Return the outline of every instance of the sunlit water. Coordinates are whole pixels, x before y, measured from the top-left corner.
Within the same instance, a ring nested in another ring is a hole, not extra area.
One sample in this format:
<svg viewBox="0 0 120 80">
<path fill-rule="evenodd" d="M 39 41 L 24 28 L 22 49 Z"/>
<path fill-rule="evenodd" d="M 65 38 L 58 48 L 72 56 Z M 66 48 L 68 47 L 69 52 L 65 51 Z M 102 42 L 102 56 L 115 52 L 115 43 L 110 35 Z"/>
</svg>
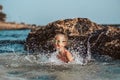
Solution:
<svg viewBox="0 0 120 80">
<path fill-rule="evenodd" d="M 71 63 L 66 63 L 66 64 L 57 59 L 56 56 L 57 52 L 45 54 L 41 53 L 40 54 L 35 56 L 31 55 L 25 51 L 24 50 L 24 42 L 29 32 L 29 30 L 19 30 L 13 31 L 15 30 L 9 30 L 11 31 L 3 30 L 5 31 L 0 31 L 0 80 L 120 80 L 120 61 L 118 60 L 114 60 L 107 56 L 101 56 L 97 54 L 96 55 L 92 55 L 92 59 L 94 59 L 95 60 L 87 63 L 88 64 L 83 64 L 83 58 L 80 56 L 79 56 L 77 52 L 73 50 L 72 52 L 74 57 L 75 57 L 75 61 Z M 88 49 L 88 53 L 91 54 L 89 48 Z M 89 44 L 88 47 L 90 47 Z M 51 56 L 48 55 L 51 54 Z"/>
</svg>

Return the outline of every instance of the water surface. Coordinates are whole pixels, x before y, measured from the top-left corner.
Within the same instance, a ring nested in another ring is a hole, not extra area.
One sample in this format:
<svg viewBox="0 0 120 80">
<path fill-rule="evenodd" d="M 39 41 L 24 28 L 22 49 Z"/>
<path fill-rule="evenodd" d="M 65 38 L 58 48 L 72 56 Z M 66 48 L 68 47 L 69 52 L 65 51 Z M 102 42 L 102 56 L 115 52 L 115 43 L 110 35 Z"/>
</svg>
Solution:
<svg viewBox="0 0 120 80">
<path fill-rule="evenodd" d="M 94 61 L 87 63 L 89 64 L 83 65 L 79 62 L 77 63 L 65 64 L 60 62 L 56 60 L 54 55 L 53 56 L 48 58 L 46 55 L 39 55 L 37 60 L 36 57 L 32 55 L 28 55 L 28 54 L 24 49 L 24 43 L 27 36 L 30 31 L 28 30 L 3 30 L 1 31 L 0 32 L 0 80 L 120 80 L 120 60 L 114 60 L 111 58 L 107 56 L 101 56 L 97 54 L 93 56 L 94 60 Z M 55 53 L 51 53 L 53 54 Z"/>
</svg>

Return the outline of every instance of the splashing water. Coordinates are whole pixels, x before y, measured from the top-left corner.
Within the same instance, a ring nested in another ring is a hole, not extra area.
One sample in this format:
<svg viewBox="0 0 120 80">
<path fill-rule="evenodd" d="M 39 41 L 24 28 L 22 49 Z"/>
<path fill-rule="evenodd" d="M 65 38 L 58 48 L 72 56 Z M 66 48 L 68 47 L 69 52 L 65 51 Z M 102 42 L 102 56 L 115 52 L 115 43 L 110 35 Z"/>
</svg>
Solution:
<svg viewBox="0 0 120 80">
<path fill-rule="evenodd" d="M 90 35 L 87 42 L 87 60 L 89 60 L 90 62 L 91 58 L 91 48 L 90 50 L 91 46 L 90 48 L 90 42 L 89 42 L 91 37 L 93 36 Z"/>
<path fill-rule="evenodd" d="M 13 55 L 11 57 L 12 60 L 17 60 L 17 59 L 20 61 L 24 60 L 22 61 L 27 61 L 31 63 L 40 63 L 38 64 L 45 63 L 50 63 L 58 65 L 61 64 L 59 65 L 64 64 L 66 64 L 60 60 L 56 57 L 59 52 L 58 51 L 51 53 L 46 54 L 42 53 L 37 54 L 39 55 L 32 55 L 29 53 L 26 54 L 28 55 L 21 56 L 16 53 L 15 54 L 15 50 L 10 48 L 8 48 L 12 50 L 10 51 L 14 51 L 12 53 Z M 74 50 L 70 50 L 70 51 L 72 54 L 74 58 L 74 61 L 68 64 L 77 64 L 84 65 L 85 63 L 84 64 L 84 59 L 80 54 L 80 52 Z M 79 45 L 81 46 L 77 48 L 79 49 L 80 47 L 80 50 L 82 46 L 83 47 L 83 45 Z M 83 50 L 85 48 L 81 49 Z M 89 50 L 88 53 L 90 53 Z M 89 46 L 88 48 L 90 48 Z M 84 51 L 80 51 L 82 52 Z M 20 60 L 18 59 L 22 59 Z"/>
<path fill-rule="evenodd" d="M 77 46 L 73 46 L 77 48 L 75 49 L 72 48 L 68 49 L 72 54 L 74 58 L 74 61 L 69 63 L 70 64 L 77 64 L 84 65 L 88 63 L 88 61 L 86 61 L 91 59 L 90 45 L 89 41 L 91 37 L 92 36 L 89 37 L 87 43 L 88 41 L 87 49 L 85 47 L 82 41 L 80 41 L 80 42 Z M 46 55 L 46 53 L 38 53 L 40 54 L 36 55 L 35 56 L 34 55 L 30 55 L 28 52 L 26 57 L 25 55 L 25 59 L 32 63 L 34 61 L 32 60 L 30 59 L 35 59 L 34 60 L 36 59 L 36 62 L 39 63 L 47 63 L 62 64 L 66 64 L 60 60 L 56 57 L 59 52 L 60 51 L 55 51 L 57 52 L 49 53 L 49 51 Z M 32 57 L 34 56 L 35 57 L 34 58 Z M 87 50 L 87 52 L 85 51 Z"/>
<path fill-rule="evenodd" d="M 53 53 L 52 54 L 48 60 L 48 62 L 59 64 L 60 64 L 64 63 L 61 61 L 56 57 L 59 52 L 57 51 Z"/>
<path fill-rule="evenodd" d="M 86 64 L 90 61 L 94 59 L 91 58 L 91 51 L 90 47 L 91 49 L 90 45 L 90 41 L 89 43 L 91 36 L 91 34 L 88 38 L 87 42 L 87 46 L 86 48 L 83 41 L 78 41 L 76 45 L 75 43 L 74 46 L 76 48 L 70 48 L 70 50 L 73 55 L 75 59 L 74 63 L 77 64 L 85 65 Z"/>
</svg>

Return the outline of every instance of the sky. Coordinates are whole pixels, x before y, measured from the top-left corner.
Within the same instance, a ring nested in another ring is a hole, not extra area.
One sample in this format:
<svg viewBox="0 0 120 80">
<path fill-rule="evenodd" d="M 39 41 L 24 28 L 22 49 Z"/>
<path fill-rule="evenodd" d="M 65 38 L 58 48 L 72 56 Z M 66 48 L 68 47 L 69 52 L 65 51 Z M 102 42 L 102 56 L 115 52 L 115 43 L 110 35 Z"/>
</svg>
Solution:
<svg viewBox="0 0 120 80">
<path fill-rule="evenodd" d="M 120 0 L 0 0 L 0 5 L 4 6 L 3 7 L 3 12 L 7 14 L 6 22 L 15 22 L 19 23 L 23 22 L 29 24 L 45 25 L 51 22 L 62 19 L 75 18 L 88 18 L 92 21 L 99 24 L 120 24 Z"/>
</svg>

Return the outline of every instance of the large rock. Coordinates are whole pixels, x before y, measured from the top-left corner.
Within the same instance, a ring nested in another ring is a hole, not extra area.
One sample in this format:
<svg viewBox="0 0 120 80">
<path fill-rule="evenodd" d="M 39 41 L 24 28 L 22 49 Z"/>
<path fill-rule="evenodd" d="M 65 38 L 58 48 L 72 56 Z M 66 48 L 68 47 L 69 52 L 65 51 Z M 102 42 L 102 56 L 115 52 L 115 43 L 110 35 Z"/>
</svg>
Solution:
<svg viewBox="0 0 120 80">
<path fill-rule="evenodd" d="M 51 41 L 57 33 L 63 33 L 67 35 L 68 36 L 70 45 L 68 46 L 69 48 L 74 47 L 72 48 L 77 49 L 76 46 L 77 44 L 79 47 L 80 42 L 84 42 L 84 46 L 87 47 L 87 41 L 89 40 L 91 48 L 91 52 L 94 53 L 98 53 L 111 56 L 111 57 L 120 59 L 120 28 L 107 26 L 107 27 L 102 26 L 90 21 L 89 19 L 85 18 L 73 18 L 75 19 L 70 19 L 60 20 L 47 24 L 49 25 L 39 27 L 32 30 L 31 31 L 28 36 L 26 40 L 26 46 L 25 48 L 31 52 L 43 52 L 53 51 L 54 49 L 54 48 Z"/>
</svg>

